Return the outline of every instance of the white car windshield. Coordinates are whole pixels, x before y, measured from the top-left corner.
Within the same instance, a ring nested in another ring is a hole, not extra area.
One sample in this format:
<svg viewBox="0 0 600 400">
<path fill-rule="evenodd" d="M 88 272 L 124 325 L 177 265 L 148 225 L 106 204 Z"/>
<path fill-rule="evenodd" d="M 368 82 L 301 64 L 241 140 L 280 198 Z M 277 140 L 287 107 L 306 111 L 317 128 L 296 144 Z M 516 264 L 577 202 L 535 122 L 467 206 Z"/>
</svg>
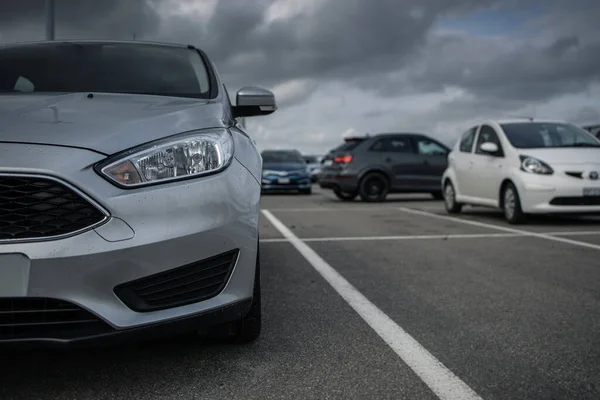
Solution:
<svg viewBox="0 0 600 400">
<path fill-rule="evenodd" d="M 595 138 L 588 132 L 572 124 L 565 123 L 526 122 L 522 123 L 510 123 L 500 124 L 511 144 L 516 148 L 549 148 L 582 147 L 600 147 L 600 141 Z"/>
<path fill-rule="evenodd" d="M 208 98 L 210 93 L 210 81 L 207 68 L 198 51 L 186 47 L 125 43 L 79 42 L 58 42 L 52 43 L 45 43 L 11 46 L 0 48 L 0 93 L 73 92 L 102 92 L 144 94 L 199 98 Z"/>
</svg>

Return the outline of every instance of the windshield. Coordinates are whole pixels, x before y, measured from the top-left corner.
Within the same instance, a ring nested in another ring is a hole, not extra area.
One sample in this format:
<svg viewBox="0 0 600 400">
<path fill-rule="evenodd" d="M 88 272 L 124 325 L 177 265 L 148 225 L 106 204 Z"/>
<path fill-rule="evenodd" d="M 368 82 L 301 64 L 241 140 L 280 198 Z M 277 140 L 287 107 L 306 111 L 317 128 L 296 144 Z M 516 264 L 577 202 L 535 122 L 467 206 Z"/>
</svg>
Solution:
<svg viewBox="0 0 600 400">
<path fill-rule="evenodd" d="M 281 151 L 279 152 L 266 152 L 262 153 L 263 163 L 305 163 L 304 159 L 296 152 L 288 151 Z"/>
<path fill-rule="evenodd" d="M 528 122 L 526 123 L 510 123 L 502 124 L 501 126 L 511 144 L 516 148 L 541 148 L 574 147 L 600 147 L 600 142 L 589 133 L 582 129 L 574 125 L 565 123 L 542 123 Z"/>
<path fill-rule="evenodd" d="M 57 42 L 0 48 L 0 92 L 101 92 L 164 95 L 184 97 L 208 98 L 210 89 L 208 73 L 202 58 L 196 50 L 180 47 L 141 44 L 119 43 L 91 43 Z"/>
</svg>

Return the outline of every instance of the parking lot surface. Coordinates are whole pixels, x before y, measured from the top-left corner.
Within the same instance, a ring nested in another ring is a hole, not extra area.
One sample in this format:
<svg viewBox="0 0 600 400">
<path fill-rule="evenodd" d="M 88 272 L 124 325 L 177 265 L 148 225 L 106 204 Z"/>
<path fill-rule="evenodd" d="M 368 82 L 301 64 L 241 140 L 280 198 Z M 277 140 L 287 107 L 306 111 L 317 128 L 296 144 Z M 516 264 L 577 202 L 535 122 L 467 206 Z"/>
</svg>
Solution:
<svg viewBox="0 0 600 400">
<path fill-rule="evenodd" d="M 393 196 L 385 203 L 340 202 L 329 193 L 318 190 L 312 195 L 264 195 L 260 225 L 264 310 L 264 331 L 259 341 L 247 346 L 222 346 L 187 337 L 113 348 L 64 351 L 40 351 L 2 355 L 0 366 L 0 399 L 284 399 L 380 398 L 385 399 L 596 399 L 600 398 L 600 218 L 534 218 L 522 226 L 508 226 L 498 212 L 466 207 L 461 215 L 449 217 L 441 203 L 426 196 Z"/>
</svg>

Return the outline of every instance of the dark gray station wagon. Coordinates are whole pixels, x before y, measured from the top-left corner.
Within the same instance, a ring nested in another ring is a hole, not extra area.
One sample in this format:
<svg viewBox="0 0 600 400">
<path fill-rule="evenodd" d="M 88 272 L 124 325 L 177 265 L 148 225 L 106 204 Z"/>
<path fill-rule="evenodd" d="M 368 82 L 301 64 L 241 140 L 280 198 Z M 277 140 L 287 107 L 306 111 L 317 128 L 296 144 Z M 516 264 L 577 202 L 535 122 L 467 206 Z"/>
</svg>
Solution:
<svg viewBox="0 0 600 400">
<path fill-rule="evenodd" d="M 447 166 L 448 147 L 426 135 L 409 133 L 391 133 L 353 139 L 346 142 L 330 152 L 324 159 L 319 183 L 321 188 L 332 189 L 338 198 L 347 201 L 353 200 L 359 195 L 363 201 L 383 201 L 389 193 L 430 193 L 437 199 L 442 199 L 441 178 Z"/>
</svg>

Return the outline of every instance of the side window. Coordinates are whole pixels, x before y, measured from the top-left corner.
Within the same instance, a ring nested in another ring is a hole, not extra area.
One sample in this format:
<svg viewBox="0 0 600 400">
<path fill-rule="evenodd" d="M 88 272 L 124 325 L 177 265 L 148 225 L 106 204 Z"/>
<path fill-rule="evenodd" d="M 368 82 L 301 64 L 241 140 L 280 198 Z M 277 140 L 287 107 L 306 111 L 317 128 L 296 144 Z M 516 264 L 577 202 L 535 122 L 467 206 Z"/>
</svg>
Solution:
<svg viewBox="0 0 600 400">
<path fill-rule="evenodd" d="M 481 144 L 488 142 L 494 143 L 498 146 L 499 150 L 496 154 L 496 156 L 503 156 L 503 152 L 502 147 L 500 141 L 496 132 L 492 127 L 484 124 L 481 128 L 477 142 L 476 153 L 479 154 L 486 154 L 479 148 Z"/>
<path fill-rule="evenodd" d="M 410 137 L 394 137 L 386 139 L 386 147 L 385 151 L 389 152 L 404 153 L 412 153 L 413 149 L 411 143 Z"/>
<path fill-rule="evenodd" d="M 31 81 L 24 77 L 20 76 L 19 77 L 16 82 L 13 89 L 16 92 L 34 92 L 35 88 L 35 86 Z"/>
<path fill-rule="evenodd" d="M 444 156 L 448 154 L 448 150 L 438 143 L 434 141 L 424 137 L 416 137 L 415 140 L 417 149 L 417 153 L 421 155 L 434 156 Z"/>
<path fill-rule="evenodd" d="M 385 151 L 385 139 L 381 139 L 379 140 L 378 140 L 371 146 L 369 150 L 372 151 L 376 151 L 378 152 Z"/>
<path fill-rule="evenodd" d="M 461 138 L 460 145 L 459 147 L 461 152 L 469 153 L 472 152 L 477 127 L 473 127 L 469 129 L 469 130 L 465 132 Z"/>
</svg>

